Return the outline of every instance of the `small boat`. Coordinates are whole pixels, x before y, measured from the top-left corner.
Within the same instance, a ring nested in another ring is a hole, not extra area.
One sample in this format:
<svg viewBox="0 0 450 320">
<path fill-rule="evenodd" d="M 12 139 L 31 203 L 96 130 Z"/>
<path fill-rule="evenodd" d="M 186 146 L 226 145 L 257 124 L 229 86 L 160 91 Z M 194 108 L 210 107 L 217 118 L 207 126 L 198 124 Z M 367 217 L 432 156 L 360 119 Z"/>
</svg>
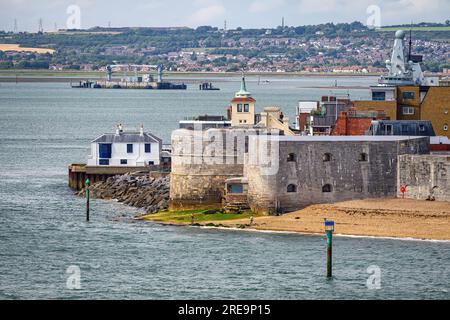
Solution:
<svg viewBox="0 0 450 320">
<path fill-rule="evenodd" d="M 92 82 L 88 80 L 86 81 L 80 81 L 79 84 L 75 85 L 72 85 L 72 81 L 71 83 L 71 87 L 74 88 L 92 88 L 93 82 Z"/>
<path fill-rule="evenodd" d="M 258 85 L 262 84 L 260 83 L 265 84 L 269 84 L 270 82 L 269 80 L 265 79 L 266 80 L 261 80 L 261 78 L 259 75 L 258 80 Z"/>
<path fill-rule="evenodd" d="M 217 91 L 221 89 L 219 88 L 217 88 L 212 85 L 212 83 L 205 82 L 205 83 L 200 84 L 199 86 L 199 90 L 206 91 Z"/>
</svg>

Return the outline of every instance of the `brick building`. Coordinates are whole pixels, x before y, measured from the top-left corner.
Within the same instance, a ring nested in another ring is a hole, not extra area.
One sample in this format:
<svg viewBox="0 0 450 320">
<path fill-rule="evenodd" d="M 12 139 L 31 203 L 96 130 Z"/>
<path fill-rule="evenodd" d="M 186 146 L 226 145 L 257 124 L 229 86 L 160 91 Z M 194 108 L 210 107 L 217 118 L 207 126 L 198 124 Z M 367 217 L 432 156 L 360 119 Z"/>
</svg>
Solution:
<svg viewBox="0 0 450 320">
<path fill-rule="evenodd" d="M 345 111 L 341 112 L 332 131 L 331 135 L 338 136 L 354 136 L 365 135 L 371 124 L 373 120 L 389 119 L 388 118 L 385 113 L 381 112 L 373 111 L 357 111 L 353 109 L 348 110 L 350 111 Z"/>
</svg>

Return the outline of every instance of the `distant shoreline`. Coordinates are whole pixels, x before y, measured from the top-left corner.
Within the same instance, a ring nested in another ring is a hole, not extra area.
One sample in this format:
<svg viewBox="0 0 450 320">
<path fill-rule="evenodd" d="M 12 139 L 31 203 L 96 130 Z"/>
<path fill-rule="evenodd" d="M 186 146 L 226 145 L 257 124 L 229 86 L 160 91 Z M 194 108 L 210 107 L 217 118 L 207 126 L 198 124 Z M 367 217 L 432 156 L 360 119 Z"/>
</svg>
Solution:
<svg viewBox="0 0 450 320">
<path fill-rule="evenodd" d="M 62 82 L 66 83 L 83 81 L 88 79 L 93 81 L 104 80 L 105 76 L 105 72 L 65 71 L 35 70 L 0 70 L 0 82 L 5 83 L 40 82 L 44 83 L 53 82 L 57 83 Z M 284 78 L 305 77 L 320 77 L 324 78 L 345 77 L 353 77 L 357 78 L 372 77 L 379 77 L 380 73 L 355 74 L 351 73 L 319 73 L 297 72 L 248 72 L 245 74 L 249 77 Z M 174 80 L 192 80 L 199 81 L 213 77 L 222 78 L 229 78 L 240 77 L 242 73 L 236 72 L 165 72 L 166 78 Z M 118 79 L 119 77 L 114 77 Z M 267 80 L 263 78 L 262 80 Z"/>
</svg>

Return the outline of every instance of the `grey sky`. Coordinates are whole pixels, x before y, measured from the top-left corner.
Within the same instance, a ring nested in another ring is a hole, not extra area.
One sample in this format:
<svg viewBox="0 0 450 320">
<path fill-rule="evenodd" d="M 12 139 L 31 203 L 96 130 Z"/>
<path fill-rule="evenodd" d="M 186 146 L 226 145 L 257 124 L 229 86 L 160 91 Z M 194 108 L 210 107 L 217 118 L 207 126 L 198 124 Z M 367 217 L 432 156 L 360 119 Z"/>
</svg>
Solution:
<svg viewBox="0 0 450 320">
<path fill-rule="evenodd" d="M 281 19 L 283 15 L 287 25 L 298 25 L 315 24 L 327 22 L 349 22 L 357 20 L 365 24 L 370 14 L 366 13 L 368 6 L 375 5 L 380 6 L 381 12 L 380 16 L 382 25 L 425 21 L 430 22 L 442 22 L 450 18 L 450 0 L 187 0 L 130 0 L 126 1 L 106 0 L 0 0 L 0 30 L 14 30 L 14 19 L 17 19 L 19 31 L 37 31 L 40 17 L 42 18 L 44 30 L 53 30 L 55 25 L 59 28 L 65 28 L 69 16 L 66 12 L 68 5 L 77 4 L 81 10 L 81 28 L 88 28 L 94 26 L 107 26 L 110 21 L 112 27 L 127 26 L 186 26 L 195 27 L 199 25 L 210 25 L 222 28 L 225 18 L 229 28 L 244 27 L 274 27 L 281 24 Z"/>
</svg>

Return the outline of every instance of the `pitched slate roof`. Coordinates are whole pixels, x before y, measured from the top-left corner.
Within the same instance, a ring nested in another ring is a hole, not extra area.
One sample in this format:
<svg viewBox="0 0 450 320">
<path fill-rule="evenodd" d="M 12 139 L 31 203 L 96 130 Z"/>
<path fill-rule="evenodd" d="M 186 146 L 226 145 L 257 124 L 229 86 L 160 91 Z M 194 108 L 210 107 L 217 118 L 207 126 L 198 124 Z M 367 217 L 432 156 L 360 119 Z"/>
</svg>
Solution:
<svg viewBox="0 0 450 320">
<path fill-rule="evenodd" d="M 119 134 L 104 134 L 92 141 L 92 143 L 153 143 L 162 143 L 162 140 L 154 135 L 148 132 L 141 136 L 139 132 L 123 132 Z"/>
</svg>

